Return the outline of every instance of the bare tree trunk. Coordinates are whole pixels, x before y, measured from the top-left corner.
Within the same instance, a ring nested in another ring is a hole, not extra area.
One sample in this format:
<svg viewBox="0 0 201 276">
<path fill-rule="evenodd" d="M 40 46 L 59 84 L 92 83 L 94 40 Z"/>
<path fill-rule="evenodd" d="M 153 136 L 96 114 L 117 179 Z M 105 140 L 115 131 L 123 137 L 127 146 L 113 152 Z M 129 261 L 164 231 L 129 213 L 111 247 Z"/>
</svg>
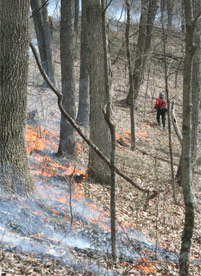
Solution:
<svg viewBox="0 0 201 276">
<path fill-rule="evenodd" d="M 51 83 L 43 69 L 40 63 L 37 52 L 32 43 L 30 43 L 30 46 L 34 55 L 37 64 L 41 74 L 57 97 L 58 99 L 58 105 L 60 110 L 64 117 L 72 126 L 78 133 L 83 139 L 87 144 L 87 145 L 91 147 L 102 160 L 110 167 L 110 162 L 109 160 L 99 149 L 83 132 L 76 124 L 75 122 L 69 115 L 65 110 L 62 104 L 63 95 L 62 94 L 59 90 L 55 88 L 55 86 Z M 143 192 L 147 195 L 148 199 L 148 200 L 152 199 L 158 195 L 158 193 L 156 190 L 152 190 L 145 188 L 141 187 L 130 178 L 127 176 L 116 167 L 115 166 L 116 173 L 127 181 L 133 186 L 137 189 Z"/>
<path fill-rule="evenodd" d="M 201 68 L 201 60 L 200 53 L 201 55 L 201 50 L 200 46 L 201 40 L 200 36 L 201 36 L 200 32 L 201 26 L 200 21 L 198 21 L 195 27 L 194 42 L 196 46 L 196 47 L 193 60 L 192 87 L 192 103 L 193 107 L 192 118 L 192 161 L 194 165 L 196 159 L 197 153 L 198 129 L 200 116 L 200 112 L 201 90 L 200 76 Z M 177 171 L 176 179 L 179 185 L 183 185 L 181 180 L 182 176 L 182 157 L 181 155 L 179 165 Z M 201 4 L 200 1 L 201 0 L 197 0 L 193 2 L 193 3 L 194 14 L 196 15 L 200 9 Z"/>
<path fill-rule="evenodd" d="M 183 117 L 182 132 L 183 136 L 182 151 L 182 183 L 185 206 L 185 222 L 182 237 L 182 242 L 179 261 L 180 269 L 180 276 L 189 275 L 189 262 L 193 231 L 194 227 L 194 223 L 195 203 L 193 187 L 192 182 L 192 81 L 193 61 L 193 57 L 195 50 L 193 45 L 194 29 L 194 23 L 192 13 L 193 13 L 192 4 L 192 0 L 184 0 L 185 11 L 186 31 L 186 43 L 185 60 L 184 69 L 183 92 Z"/>
<path fill-rule="evenodd" d="M 93 0 L 87 0 L 88 19 L 90 28 L 89 37 L 90 61 L 90 138 L 97 146 L 108 159 L 110 157 L 111 147 L 111 140 L 109 128 L 104 118 L 104 113 L 103 115 L 102 109 L 107 102 L 105 90 L 105 86 L 104 61 L 103 34 L 102 33 L 102 12 L 101 1 Z M 110 184 L 111 180 L 110 170 L 106 164 L 100 159 L 94 151 L 90 147 L 89 154 L 89 163 L 88 165 L 89 175 L 101 183 Z"/>
<path fill-rule="evenodd" d="M 146 64 L 147 56 L 149 52 L 151 41 L 153 26 L 157 9 L 158 9 L 158 1 L 156 0 L 141 0 L 141 15 L 139 29 L 139 35 L 137 45 L 135 61 L 133 76 L 134 86 L 134 94 L 135 104 L 139 93 L 139 91 L 143 77 L 144 73 L 144 69 Z M 131 100 L 131 93 L 130 91 L 127 97 L 127 103 L 130 104 Z"/>
<path fill-rule="evenodd" d="M 132 64 L 130 52 L 130 11 L 131 5 L 130 0 L 126 0 L 127 14 L 126 31 L 125 36 L 126 40 L 127 56 L 128 63 L 129 77 L 129 94 L 131 95 L 130 98 L 131 102 L 130 103 L 130 111 L 131 129 L 131 150 L 135 150 L 136 146 L 135 145 L 135 123 L 134 104 L 134 90 L 133 79 L 132 68 Z"/>
<path fill-rule="evenodd" d="M 75 33 L 78 34 L 79 20 L 79 0 L 75 0 L 75 20 L 74 21 Z M 81 2 L 86 2 L 84 0 Z"/>
<path fill-rule="evenodd" d="M 135 59 L 134 70 L 133 74 L 134 86 L 134 93 L 135 93 L 134 97 L 136 100 L 140 85 L 142 80 L 143 68 L 144 50 L 145 48 L 147 29 L 147 25 L 148 11 L 149 1 L 145 0 L 141 0 L 141 13 L 139 29 L 139 34 L 138 39 L 136 52 Z M 129 91 L 129 93 L 127 97 L 127 103 L 130 104 L 131 102 L 131 91 Z"/>
<path fill-rule="evenodd" d="M 42 10 L 41 9 L 42 15 L 42 19 L 45 36 L 46 45 L 47 61 L 48 75 L 53 84 L 55 84 L 55 78 L 54 65 L 53 54 L 52 37 L 50 28 L 48 20 L 48 13 L 47 6 L 46 4 Z M 46 0 L 41 0 L 43 5 L 44 4 Z"/>
<path fill-rule="evenodd" d="M 181 0 L 181 28 L 183 32 L 184 34 L 185 32 L 185 19 L 184 4 L 184 0 Z"/>
<path fill-rule="evenodd" d="M 156 0 L 150 0 L 149 4 L 148 13 L 147 23 L 146 40 L 145 45 L 144 56 L 143 67 L 145 67 L 147 58 L 148 56 L 149 55 L 151 42 L 153 29 L 154 27 L 154 23 L 157 11 L 159 6 L 158 5 L 158 1 Z"/>
<path fill-rule="evenodd" d="M 193 65 L 192 84 L 192 103 L 193 107 L 192 116 L 192 156 L 193 164 L 196 159 L 197 155 L 198 133 L 198 128 L 200 120 L 200 113 L 201 91 L 201 82 L 200 78 L 201 70 L 201 23 L 199 19 L 195 27 L 194 42 L 196 46 L 196 48 L 193 61 Z M 194 1 L 193 2 L 193 6 L 194 14 L 196 17 L 197 13 L 201 10 L 201 0 L 196 0 Z"/>
<path fill-rule="evenodd" d="M 0 20 L 0 185 L 3 186 L 11 192 L 15 192 L 21 195 L 28 195 L 34 188 L 30 173 L 27 155 L 26 140 L 26 118 L 27 96 L 28 64 L 28 56 L 29 34 L 28 26 L 29 18 L 29 1 L 23 0 L 18 0 L 14 1 L 10 0 L 0 0 L 0 9 L 1 13 Z"/>
<path fill-rule="evenodd" d="M 173 196 L 175 203 L 176 201 L 175 185 L 174 168 L 173 156 L 172 143 L 172 131 L 171 126 L 170 101 L 169 96 L 168 77 L 168 69 L 166 51 L 167 39 L 167 35 L 165 30 L 164 17 L 164 13 L 162 8 L 161 10 L 161 16 L 162 34 L 162 38 L 164 57 L 164 71 L 165 85 L 165 89 L 167 100 L 167 104 L 168 112 L 167 117 L 168 115 L 168 129 L 169 147 L 170 161 L 171 177 L 173 192 Z M 169 31 L 169 27 L 168 25 L 167 31 Z"/>
<path fill-rule="evenodd" d="M 46 44 L 44 30 L 42 23 L 42 19 L 40 11 L 39 12 L 41 2 L 38 0 L 31 0 L 31 6 L 33 15 L 33 19 L 35 28 L 36 36 L 37 38 L 39 51 L 40 55 L 41 63 L 47 75 L 48 75 L 48 73 L 47 66 L 45 65 L 47 61 L 46 50 Z"/>
<path fill-rule="evenodd" d="M 47 20 L 48 16 L 47 15 L 47 5 L 44 5 L 42 9 L 40 11 L 40 7 L 45 3 L 45 0 L 42 1 L 38 0 L 31 0 L 31 6 L 33 14 L 33 18 L 38 44 L 41 61 L 42 64 L 45 71 L 53 84 L 55 84 L 54 65 L 52 51 L 52 44 L 50 31 L 49 24 Z"/>
<path fill-rule="evenodd" d="M 76 121 L 79 124 L 85 126 L 83 127 L 88 127 L 89 121 L 89 55 L 88 40 L 88 36 L 87 36 L 89 28 L 87 20 L 87 16 L 86 1 L 82 1 L 82 8 L 81 29 L 81 40 L 80 61 L 80 71 L 79 92 L 79 100 L 78 113 Z"/>
<path fill-rule="evenodd" d="M 74 0 L 67 1 L 63 0 L 61 2 L 61 25 L 60 38 L 61 60 L 61 65 L 62 85 L 63 101 L 63 105 L 65 109 L 72 118 L 75 119 L 75 88 L 74 65 Z M 62 155 L 66 155 L 75 156 L 76 150 L 76 146 L 75 131 L 73 127 L 69 124 L 61 114 L 60 129 L 60 138 L 58 154 Z"/>
<path fill-rule="evenodd" d="M 172 27 L 173 16 L 174 6 L 175 1 L 173 0 L 168 0 L 167 3 L 167 11 L 168 19 L 167 28 L 169 31 Z"/>
<path fill-rule="evenodd" d="M 112 113 L 112 102 L 110 90 L 111 87 L 109 79 L 108 53 L 108 44 L 106 32 L 106 21 L 105 0 L 102 0 L 102 32 L 103 36 L 104 58 L 104 67 L 105 85 L 106 99 L 107 101 L 106 106 L 105 119 L 109 127 L 111 135 L 111 150 L 110 159 L 111 181 L 111 188 L 110 203 L 111 225 L 111 239 L 112 257 L 114 262 L 118 261 L 117 260 L 116 236 L 116 143 L 115 126 L 113 122 L 111 117 Z"/>
</svg>

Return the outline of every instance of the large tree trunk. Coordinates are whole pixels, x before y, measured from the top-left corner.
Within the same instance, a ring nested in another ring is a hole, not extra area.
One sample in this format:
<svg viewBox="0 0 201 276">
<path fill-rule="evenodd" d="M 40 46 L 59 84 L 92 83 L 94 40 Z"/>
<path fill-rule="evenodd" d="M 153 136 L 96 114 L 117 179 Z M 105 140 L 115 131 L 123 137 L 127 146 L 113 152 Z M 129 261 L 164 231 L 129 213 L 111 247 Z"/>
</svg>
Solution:
<svg viewBox="0 0 201 276">
<path fill-rule="evenodd" d="M 4 186 L 9 190 L 25 196 L 27 194 L 33 190 L 33 184 L 29 169 L 26 144 L 26 117 L 27 95 L 28 63 L 28 55 L 29 35 L 28 31 L 29 11 L 29 1 L 25 0 L 0 0 L 0 9 L 1 13 L 0 20 L 0 185 Z"/>
<path fill-rule="evenodd" d="M 156 0 L 141 0 L 141 15 L 139 29 L 139 33 L 137 45 L 136 53 L 133 76 L 134 90 L 134 97 L 136 103 L 144 73 L 144 69 L 146 64 L 147 56 L 149 52 L 151 41 L 153 26 L 157 9 L 158 9 L 158 1 Z M 130 104 L 131 102 L 131 91 L 129 91 L 129 93 L 127 97 L 127 103 Z"/>
<path fill-rule="evenodd" d="M 182 235 L 182 244 L 181 248 L 179 261 L 180 269 L 180 275 L 185 276 L 189 275 L 189 262 L 193 231 L 194 227 L 194 223 L 195 203 L 193 187 L 192 182 L 192 75 L 194 48 L 193 43 L 194 31 L 194 27 L 192 13 L 193 13 L 192 6 L 192 0 L 184 0 L 185 11 L 186 29 L 186 47 L 185 56 L 183 88 L 183 119 L 182 132 L 183 136 L 182 147 L 182 183 L 185 206 L 185 220 L 184 229 Z"/>
<path fill-rule="evenodd" d="M 88 0 L 87 3 L 88 17 L 90 28 L 89 40 L 90 58 L 90 138 L 98 147 L 107 158 L 110 158 L 111 148 L 111 142 L 109 129 L 104 117 L 102 110 L 106 103 L 105 79 L 104 70 L 104 50 L 103 45 L 102 22 L 102 13 L 101 4 L 100 0 Z M 102 183 L 109 184 L 111 181 L 110 169 L 108 167 L 97 155 L 90 147 L 89 154 L 89 162 L 88 167 L 89 171 L 89 175 L 94 178 L 98 181 Z"/>
<path fill-rule="evenodd" d="M 88 36 L 87 36 L 89 28 L 87 21 L 87 16 L 86 1 L 82 1 L 82 9 L 81 30 L 81 40 L 80 61 L 80 72 L 79 93 L 79 103 L 77 119 L 76 122 L 85 127 L 87 127 L 89 123 L 89 57 L 88 40 Z"/>
<path fill-rule="evenodd" d="M 196 46 L 193 63 L 192 85 L 192 103 L 193 107 L 192 118 L 192 160 L 194 164 L 194 162 L 197 156 L 197 151 L 198 133 L 198 129 L 200 118 L 200 112 L 201 90 L 201 82 L 200 78 L 201 70 L 201 23 L 199 19 L 196 25 L 194 37 L 194 43 Z M 201 9 L 201 0 L 197 0 L 193 2 L 193 7 L 195 17 L 197 14 Z"/>
<path fill-rule="evenodd" d="M 192 118 L 192 159 L 193 167 L 194 167 L 196 156 L 197 158 L 197 149 L 198 133 L 198 129 L 200 117 L 200 112 L 201 90 L 201 84 L 200 80 L 201 66 L 201 44 L 200 46 L 201 40 L 201 24 L 199 20 L 195 26 L 194 43 L 196 47 L 193 60 L 193 66 L 192 71 L 193 69 L 192 80 L 192 103 L 193 107 Z M 179 185 L 182 185 L 182 157 L 181 155 L 179 165 L 177 171 L 176 179 Z M 201 5 L 201 0 L 197 0 L 193 2 L 194 15 L 195 14 L 196 15 L 200 9 Z"/>
<path fill-rule="evenodd" d="M 61 23 L 60 38 L 61 60 L 61 67 L 62 85 L 63 101 L 63 105 L 65 109 L 72 118 L 75 119 L 75 88 L 74 65 L 74 5 L 74 0 L 67 1 L 63 0 L 61 2 Z M 76 152 L 76 147 L 75 130 L 65 118 L 61 114 L 60 129 L 60 140 L 58 153 L 61 155 L 67 155 L 74 156 Z"/>
<path fill-rule="evenodd" d="M 44 4 L 44 0 L 35 0 L 31 0 L 31 6 L 33 14 L 33 18 L 38 44 L 41 62 L 44 69 L 46 73 L 50 79 L 53 84 L 55 84 L 54 65 L 53 61 L 52 48 L 52 42 L 49 25 L 48 21 L 47 6 L 48 5 L 44 5 L 42 9 L 40 11 L 40 7 Z"/>
</svg>

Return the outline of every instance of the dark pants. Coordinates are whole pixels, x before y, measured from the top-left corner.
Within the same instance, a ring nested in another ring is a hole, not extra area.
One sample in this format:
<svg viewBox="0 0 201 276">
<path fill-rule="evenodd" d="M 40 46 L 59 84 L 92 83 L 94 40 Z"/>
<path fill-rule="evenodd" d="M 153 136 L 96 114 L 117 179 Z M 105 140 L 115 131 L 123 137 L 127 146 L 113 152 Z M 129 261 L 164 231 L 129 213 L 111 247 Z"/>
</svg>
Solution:
<svg viewBox="0 0 201 276">
<path fill-rule="evenodd" d="M 162 120 L 163 128 L 165 128 L 166 120 L 166 110 L 159 108 L 157 108 L 157 120 L 159 127 L 161 125 L 160 118 L 161 116 Z"/>
</svg>

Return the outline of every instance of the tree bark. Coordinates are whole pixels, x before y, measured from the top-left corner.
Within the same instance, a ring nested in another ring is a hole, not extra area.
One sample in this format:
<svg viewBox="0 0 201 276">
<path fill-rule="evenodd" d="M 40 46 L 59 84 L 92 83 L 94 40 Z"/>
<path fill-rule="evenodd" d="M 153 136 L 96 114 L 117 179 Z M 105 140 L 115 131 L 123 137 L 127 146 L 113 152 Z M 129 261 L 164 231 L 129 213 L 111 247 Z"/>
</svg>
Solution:
<svg viewBox="0 0 201 276">
<path fill-rule="evenodd" d="M 18 0 L 14 1 L 10 0 L 0 0 L 0 8 L 1 12 L 0 21 L 0 184 L 10 191 L 23 195 L 29 194 L 34 188 L 30 173 L 27 155 L 26 140 L 26 120 L 28 68 L 28 57 L 29 33 L 28 29 L 29 15 L 29 1 L 23 0 Z"/>
<path fill-rule="evenodd" d="M 181 28 L 183 33 L 185 33 L 185 29 L 186 31 L 185 26 L 185 17 L 184 4 L 184 0 L 181 0 Z"/>
<path fill-rule="evenodd" d="M 114 262 L 118 261 L 117 260 L 116 234 L 116 141 L 115 126 L 113 122 L 112 121 L 112 105 L 110 89 L 111 85 L 110 84 L 109 74 L 108 53 L 108 43 L 106 31 L 106 13 L 105 0 L 102 0 L 102 32 L 103 36 L 102 41 L 103 39 L 104 57 L 104 68 L 105 84 L 106 98 L 107 102 L 106 106 L 105 119 L 109 127 L 111 136 L 111 148 L 110 161 L 111 181 L 110 204 L 111 227 L 111 239 L 112 257 Z"/>
<path fill-rule="evenodd" d="M 134 94 L 135 104 L 136 102 L 144 73 L 144 69 L 146 64 L 147 56 L 149 52 L 150 47 L 153 28 L 153 26 L 157 9 L 158 9 L 157 0 L 141 0 L 141 15 L 139 29 L 139 35 L 137 45 L 135 62 L 134 67 L 133 77 L 134 87 Z M 127 103 L 130 104 L 131 102 L 131 93 L 129 90 L 129 93 L 127 97 Z"/>
<path fill-rule="evenodd" d="M 183 137 L 182 146 L 182 181 L 183 193 L 185 205 L 185 222 L 183 231 L 182 236 L 182 242 L 179 261 L 180 271 L 180 275 L 185 276 L 189 275 L 189 262 L 193 231 L 194 227 L 194 223 L 195 203 L 193 187 L 192 182 L 192 81 L 193 57 L 195 49 L 193 45 L 194 29 L 192 4 L 192 0 L 184 0 L 185 13 L 186 31 L 186 45 L 185 58 L 183 82 L 183 116 L 182 133 Z"/>
<path fill-rule="evenodd" d="M 75 33 L 77 34 L 78 33 L 79 21 L 79 0 L 75 0 L 75 18 L 74 23 Z M 81 2 L 86 2 L 84 0 Z"/>
<path fill-rule="evenodd" d="M 41 61 L 43 68 L 53 84 L 55 84 L 54 64 L 53 60 L 52 49 L 52 42 L 48 20 L 47 7 L 47 5 L 44 5 L 42 9 L 40 10 L 41 5 L 43 5 L 45 1 L 46 0 L 39 1 L 41 0 L 31 0 L 31 6 L 33 15 L 33 19 L 36 33 Z"/>
<path fill-rule="evenodd" d="M 131 5 L 130 0 L 126 0 L 125 2 L 127 11 L 127 15 L 126 30 L 125 34 L 127 53 L 128 66 L 129 76 L 129 85 L 130 103 L 130 113 L 131 131 L 131 150 L 135 150 L 136 146 L 135 145 L 135 121 L 134 102 L 134 87 L 133 83 L 132 64 L 130 52 L 130 13 Z"/>
<path fill-rule="evenodd" d="M 50 81 L 43 69 L 40 63 L 37 52 L 31 42 L 30 46 L 34 55 L 37 64 L 41 74 L 48 84 L 49 86 L 58 98 L 58 105 L 60 110 L 64 117 L 72 126 L 78 133 L 83 139 L 87 144 L 87 145 L 91 147 L 104 162 L 110 167 L 110 162 L 109 160 L 98 148 L 83 132 L 76 124 L 75 122 L 69 115 L 65 110 L 62 104 L 62 102 L 63 96 L 61 92 L 55 88 L 55 87 Z M 127 181 L 133 186 L 137 189 L 141 191 L 146 193 L 149 200 L 152 199 L 158 195 L 157 191 L 141 187 L 130 178 L 127 176 L 116 167 L 115 166 L 116 173 Z"/>
<path fill-rule="evenodd" d="M 108 159 L 110 157 L 111 147 L 111 139 L 110 135 L 109 128 L 104 118 L 104 113 L 103 115 L 102 109 L 107 102 L 106 97 L 105 85 L 104 64 L 104 55 L 102 27 L 102 9 L 100 0 L 88 0 L 87 3 L 88 17 L 90 29 L 89 36 L 90 62 L 90 138 L 94 144 L 98 145 L 97 146 Z M 110 184 L 111 180 L 110 170 L 103 160 L 100 159 L 94 151 L 90 147 L 89 154 L 89 160 L 88 167 L 89 175 L 101 183 Z"/>
<path fill-rule="evenodd" d="M 175 1 L 171 0 L 168 0 L 167 3 L 167 11 L 168 19 L 167 28 L 169 31 L 172 27 L 173 16 L 174 6 Z"/>
<path fill-rule="evenodd" d="M 193 165 L 197 156 L 198 132 L 198 128 L 200 120 L 200 113 L 201 91 L 201 82 L 200 78 L 201 70 L 201 23 L 199 19 L 195 26 L 194 43 L 196 47 L 193 62 L 192 84 L 192 103 L 193 107 L 192 118 L 192 157 Z M 195 17 L 197 14 L 201 9 L 201 0 L 197 0 L 193 2 L 193 8 Z"/>
<path fill-rule="evenodd" d="M 48 12 L 47 5 L 44 5 L 44 7 L 41 11 L 42 15 L 42 19 L 45 36 L 46 48 L 47 57 L 47 61 L 48 75 L 53 84 L 55 84 L 55 80 L 54 63 L 53 52 L 52 37 L 49 23 L 48 16 Z M 43 5 L 44 4 L 46 0 L 41 0 Z"/>
<path fill-rule="evenodd" d="M 201 39 L 201 32 L 200 34 L 201 24 L 199 20 L 195 26 L 194 43 L 196 47 L 193 59 L 193 64 L 192 71 L 193 69 L 192 78 L 192 104 L 193 108 L 192 117 L 192 163 L 195 164 L 195 162 L 197 155 L 197 149 L 198 133 L 198 129 L 200 117 L 200 112 L 201 90 L 201 83 L 200 79 L 201 67 L 201 56 L 200 58 L 201 52 L 201 45 L 200 47 Z M 176 179 L 179 185 L 182 185 L 182 179 L 181 181 L 182 175 L 182 157 L 181 155 L 179 165 L 177 171 Z M 197 0 L 193 2 L 193 7 L 194 13 L 196 16 L 199 10 L 200 12 L 200 9 L 201 5 L 200 0 Z"/>
<path fill-rule="evenodd" d="M 74 0 L 67 1 L 63 0 L 61 2 L 61 24 L 60 39 L 61 61 L 61 65 L 62 87 L 63 101 L 63 105 L 65 109 L 72 118 L 75 119 L 75 87 L 74 64 Z M 60 129 L 60 138 L 58 154 L 62 155 L 66 155 L 75 156 L 76 152 L 76 146 L 75 131 L 73 127 L 69 124 L 61 114 Z"/>
<path fill-rule="evenodd" d="M 88 127 L 89 123 L 89 58 L 88 37 L 88 32 L 89 28 L 87 20 L 87 10 L 86 1 L 82 1 L 82 8 L 81 29 L 81 39 L 80 60 L 80 71 L 79 92 L 79 100 L 78 113 L 76 121 L 78 124 L 82 125 L 86 128 Z"/>
<path fill-rule="evenodd" d="M 173 192 L 173 197 L 176 204 L 175 182 L 174 171 L 173 151 L 172 148 L 172 133 L 170 111 L 170 102 L 169 93 L 168 74 L 168 68 L 166 51 L 167 49 L 167 36 L 165 28 L 164 15 L 163 9 L 161 9 L 161 16 L 162 34 L 162 39 L 164 58 L 164 75 L 165 85 L 165 89 L 167 100 L 167 107 L 169 112 L 167 113 L 168 121 L 168 129 L 169 147 L 170 161 L 171 177 Z M 167 31 L 169 30 L 169 26 L 168 25 Z"/>
</svg>

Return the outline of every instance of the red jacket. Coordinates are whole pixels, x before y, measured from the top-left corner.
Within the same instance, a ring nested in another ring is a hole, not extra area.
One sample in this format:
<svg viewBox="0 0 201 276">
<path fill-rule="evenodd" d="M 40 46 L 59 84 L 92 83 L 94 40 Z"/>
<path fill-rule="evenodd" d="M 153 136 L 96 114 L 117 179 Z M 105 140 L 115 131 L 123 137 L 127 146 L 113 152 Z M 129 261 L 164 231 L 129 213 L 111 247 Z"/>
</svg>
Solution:
<svg viewBox="0 0 201 276">
<path fill-rule="evenodd" d="M 154 108 L 161 107 L 166 107 L 166 100 L 163 100 L 163 104 L 161 99 L 157 99 L 155 104 Z"/>
</svg>

